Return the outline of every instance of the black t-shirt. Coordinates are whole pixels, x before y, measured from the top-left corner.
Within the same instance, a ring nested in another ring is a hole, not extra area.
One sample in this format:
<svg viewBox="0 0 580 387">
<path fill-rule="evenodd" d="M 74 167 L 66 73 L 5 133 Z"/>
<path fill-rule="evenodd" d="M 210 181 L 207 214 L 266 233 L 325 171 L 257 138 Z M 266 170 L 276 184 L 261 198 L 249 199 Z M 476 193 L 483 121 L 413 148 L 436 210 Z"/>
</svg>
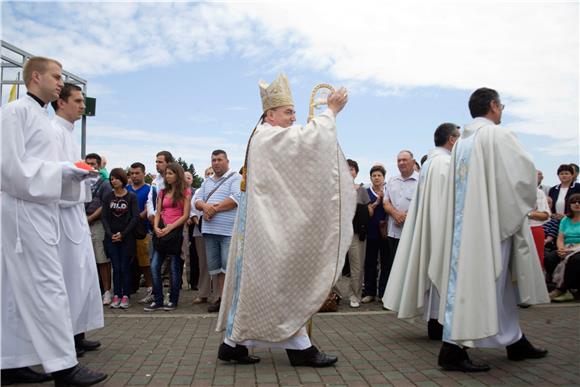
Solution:
<svg viewBox="0 0 580 387">
<path fill-rule="evenodd" d="M 139 219 L 138 201 L 136 196 L 133 192 L 128 192 L 123 196 L 116 196 L 113 191 L 104 196 L 102 207 L 102 212 L 101 219 L 105 229 L 105 233 L 110 236 L 120 231 L 124 237 L 132 231 Z"/>
</svg>

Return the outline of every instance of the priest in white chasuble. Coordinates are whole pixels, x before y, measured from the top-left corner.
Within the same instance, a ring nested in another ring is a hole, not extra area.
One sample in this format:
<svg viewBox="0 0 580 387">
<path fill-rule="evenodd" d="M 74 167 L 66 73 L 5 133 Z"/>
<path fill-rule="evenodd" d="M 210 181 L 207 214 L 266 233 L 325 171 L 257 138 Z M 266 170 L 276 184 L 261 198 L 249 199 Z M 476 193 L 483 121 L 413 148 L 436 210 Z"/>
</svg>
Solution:
<svg viewBox="0 0 580 387">
<path fill-rule="evenodd" d="M 23 78 L 28 91 L 27 95 L 1 108 L 1 146 L 1 289 L 2 299 L 1 322 L 1 349 L 2 383 L 40 382 L 45 375 L 36 375 L 28 366 L 41 364 L 45 371 L 53 375 L 56 385 L 91 385 L 106 379 L 106 374 L 90 371 L 77 363 L 68 294 L 65 286 L 62 264 L 58 256 L 59 228 L 59 200 L 79 200 L 81 182 L 88 175 L 87 171 L 77 168 L 72 163 L 60 161 L 59 155 L 62 150 L 57 133 L 51 124 L 47 111 L 47 104 L 57 98 L 63 86 L 61 64 L 55 60 L 35 56 L 26 62 L 23 69 Z"/>
<path fill-rule="evenodd" d="M 442 123 L 434 133 L 435 148 L 429 151 L 427 160 L 422 166 L 417 187 L 405 223 L 383 300 L 384 306 L 389 309 L 398 312 L 398 318 L 407 319 L 421 316 L 428 321 L 428 334 L 431 339 L 441 340 L 442 327 L 437 321 L 439 309 L 439 295 L 428 276 L 429 263 L 432 256 L 443 254 L 444 239 L 442 233 L 446 220 L 446 202 L 450 186 L 449 173 L 451 151 L 460 134 L 458 125 L 450 123 Z"/>
<path fill-rule="evenodd" d="M 506 347 L 508 359 L 515 360 L 545 357 L 548 351 L 533 346 L 522 333 L 518 317 L 518 303 L 533 304 L 549 302 L 544 279 L 526 217 L 536 204 L 536 169 L 530 157 L 510 130 L 499 126 L 504 106 L 495 90 L 481 87 L 472 94 L 469 101 L 469 108 L 474 121 L 466 126 L 452 152 L 450 176 L 453 188 L 448 196 L 446 221 L 444 254 L 431 256 L 428 274 L 441 295 L 439 320 L 444 326 L 442 348 L 439 355 L 439 364 L 443 369 L 469 372 L 488 371 L 488 365 L 471 363 L 465 347 Z"/>
<path fill-rule="evenodd" d="M 321 353 L 311 342 L 304 325 L 320 308 L 340 274 L 352 236 L 352 223 L 356 202 L 352 179 L 345 158 L 337 141 L 335 118 L 347 102 L 347 91 L 342 89 L 329 95 L 327 110 L 314 118 L 304 126 L 294 125 L 295 117 L 294 104 L 286 76 L 281 75 L 270 85 L 263 82 L 259 84 L 263 107 L 263 114 L 249 141 L 242 185 L 242 193 L 230 249 L 225 284 L 217 327 L 218 331 L 225 331 L 225 338 L 217 356 L 221 359 L 247 363 L 258 362 L 259 358 L 248 355 L 247 346 L 259 346 L 285 348 L 292 365 L 321 367 L 334 364 L 338 358 Z"/>
</svg>

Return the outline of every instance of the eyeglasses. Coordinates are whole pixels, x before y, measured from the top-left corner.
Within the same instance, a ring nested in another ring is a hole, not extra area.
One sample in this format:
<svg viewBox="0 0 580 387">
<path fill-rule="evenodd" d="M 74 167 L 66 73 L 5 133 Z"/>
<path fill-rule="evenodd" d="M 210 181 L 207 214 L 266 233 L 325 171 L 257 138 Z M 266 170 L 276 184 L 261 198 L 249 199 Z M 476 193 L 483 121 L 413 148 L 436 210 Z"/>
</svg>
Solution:
<svg viewBox="0 0 580 387">
<path fill-rule="evenodd" d="M 580 204 L 580 200 L 573 200 L 575 201 L 570 201 L 571 206 L 573 204 Z"/>
</svg>

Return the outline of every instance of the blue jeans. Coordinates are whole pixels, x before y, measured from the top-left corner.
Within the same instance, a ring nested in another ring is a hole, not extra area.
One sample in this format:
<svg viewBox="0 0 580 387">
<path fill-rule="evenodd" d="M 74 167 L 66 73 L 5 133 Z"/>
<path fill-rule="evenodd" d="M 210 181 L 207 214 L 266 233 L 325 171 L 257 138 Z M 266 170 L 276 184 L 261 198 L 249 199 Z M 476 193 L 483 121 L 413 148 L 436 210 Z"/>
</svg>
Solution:
<svg viewBox="0 0 580 387">
<path fill-rule="evenodd" d="M 128 242 L 124 240 L 120 242 L 113 243 L 110 239 L 104 239 L 105 247 L 111 259 L 113 271 L 113 280 L 114 294 L 120 296 L 128 296 L 132 293 L 131 284 L 131 257 L 129 257 L 127 252 Z"/>
<path fill-rule="evenodd" d="M 170 259 L 171 282 L 169 302 L 178 305 L 179 296 L 182 283 L 182 279 L 183 261 L 180 256 L 177 255 L 173 256 L 168 256 Z M 153 285 L 153 293 L 156 305 L 163 305 L 163 280 L 161 274 L 161 268 L 165 257 L 160 256 L 158 252 L 153 249 L 151 264 L 151 270 Z"/>
<path fill-rule="evenodd" d="M 226 273 L 227 262 L 230 244 L 231 240 L 231 236 L 227 236 L 214 234 L 203 234 L 209 273 L 211 275 L 222 273 Z"/>
</svg>

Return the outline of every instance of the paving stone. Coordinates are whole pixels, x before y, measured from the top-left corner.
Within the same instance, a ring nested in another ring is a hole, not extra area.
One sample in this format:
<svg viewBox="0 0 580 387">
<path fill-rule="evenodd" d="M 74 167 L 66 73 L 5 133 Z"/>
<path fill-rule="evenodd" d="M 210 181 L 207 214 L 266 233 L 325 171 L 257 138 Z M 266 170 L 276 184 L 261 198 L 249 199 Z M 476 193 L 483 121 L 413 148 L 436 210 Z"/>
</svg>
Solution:
<svg viewBox="0 0 580 387">
<path fill-rule="evenodd" d="M 440 343 L 427 340 L 426 325 L 423 321 L 410 322 L 396 319 L 394 313 L 382 311 L 379 303 L 370 303 L 353 312 L 348 306 L 336 314 L 320 314 L 314 317 L 314 330 L 313 341 L 321 350 L 339 357 L 338 363 L 333 367 L 316 369 L 290 366 L 284 350 L 256 349 L 250 351 L 263 359 L 257 365 L 242 365 L 222 362 L 217 359 L 217 349 L 224 337 L 215 332 L 216 315 L 204 316 L 202 308 L 181 307 L 170 314 L 147 314 L 134 307 L 127 313 L 115 313 L 109 309 L 105 309 L 105 328 L 86 334 L 88 339 L 102 341 L 102 348 L 88 353 L 81 359 L 82 364 L 92 369 L 106 372 L 110 375 L 103 385 L 113 387 L 131 385 L 166 386 L 171 385 L 216 386 L 379 386 L 383 385 L 402 386 L 505 386 L 552 385 L 577 386 L 580 375 L 578 368 L 580 340 L 577 330 L 580 325 L 580 303 L 539 306 L 519 310 L 522 329 L 533 344 L 547 348 L 550 352 L 547 358 L 518 362 L 507 361 L 504 349 L 470 349 L 470 355 L 474 361 L 489 363 L 492 368 L 490 372 L 478 374 L 467 374 L 443 371 L 436 366 Z M 188 305 L 197 293 L 183 290 L 180 305 Z"/>
</svg>

